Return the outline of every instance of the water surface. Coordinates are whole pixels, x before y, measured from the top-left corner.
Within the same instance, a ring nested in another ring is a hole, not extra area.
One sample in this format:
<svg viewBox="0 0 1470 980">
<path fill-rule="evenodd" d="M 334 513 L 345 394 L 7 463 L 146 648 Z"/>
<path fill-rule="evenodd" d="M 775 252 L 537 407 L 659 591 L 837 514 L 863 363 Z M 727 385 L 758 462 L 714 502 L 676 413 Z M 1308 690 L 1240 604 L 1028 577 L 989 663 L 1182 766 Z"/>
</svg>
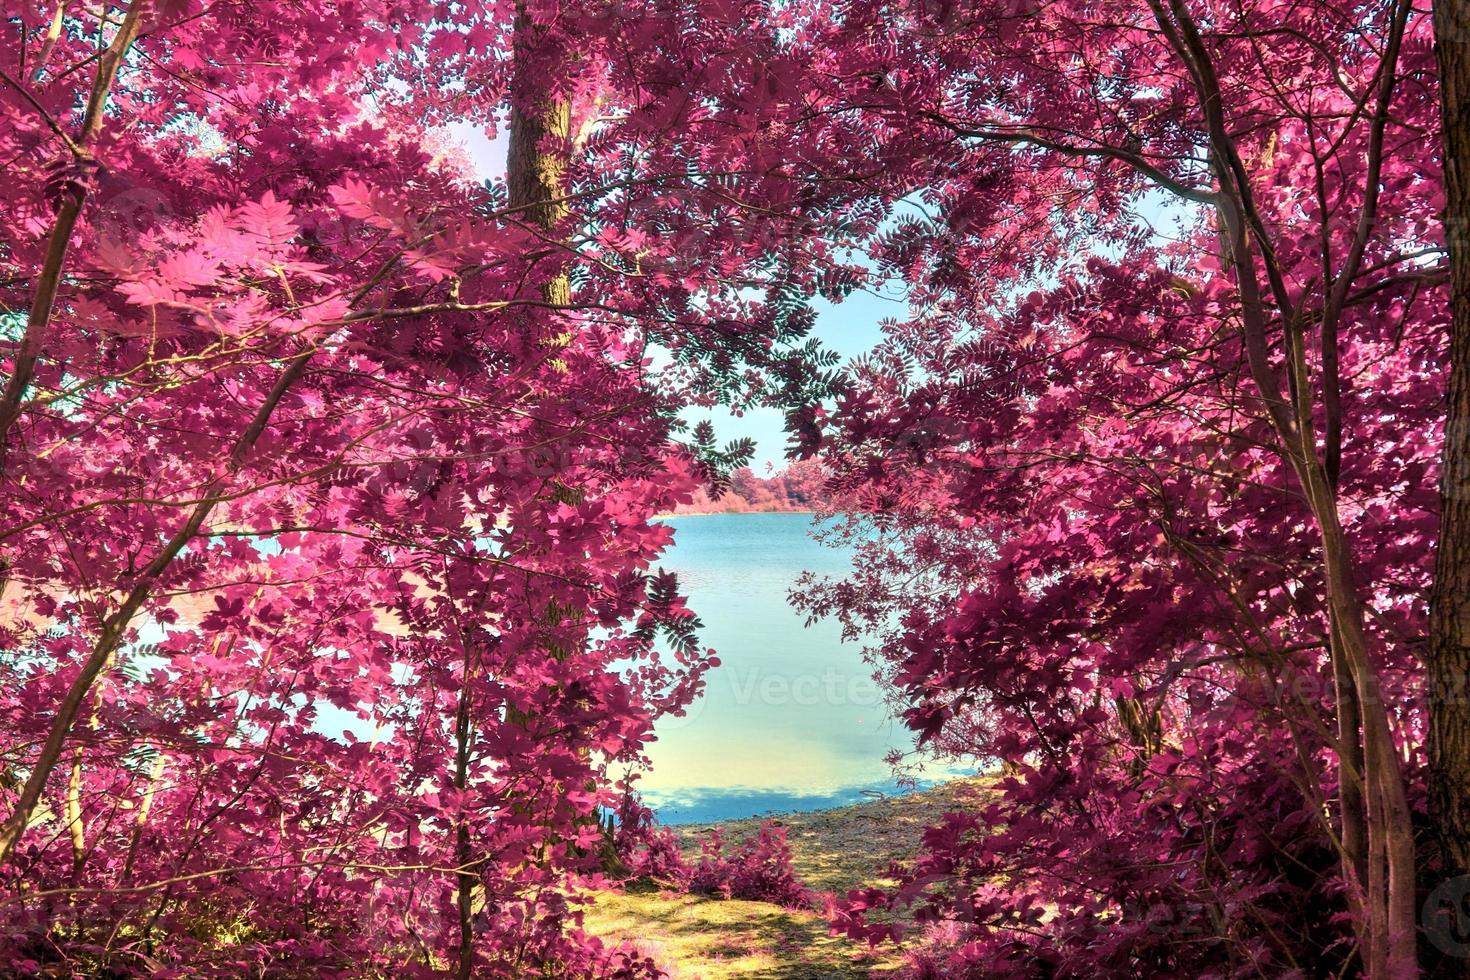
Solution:
<svg viewBox="0 0 1470 980">
<path fill-rule="evenodd" d="M 890 717 L 858 644 L 841 642 L 839 625 L 827 620 L 808 627 L 786 598 L 802 571 L 840 575 L 851 567 L 848 552 L 819 544 L 810 537 L 811 514 L 773 513 L 670 517 L 676 542 L 661 564 L 677 573 L 692 609 L 706 625 L 700 634 L 703 646 L 715 648 L 722 664 L 708 675 L 706 692 L 685 718 L 667 718 L 657 725 L 658 740 L 651 748 L 652 770 L 640 783 L 645 798 L 668 824 L 742 818 L 768 812 L 820 809 L 859 801 L 874 794 L 899 792 L 884 758 L 892 748 L 911 749 L 912 735 Z"/>
</svg>

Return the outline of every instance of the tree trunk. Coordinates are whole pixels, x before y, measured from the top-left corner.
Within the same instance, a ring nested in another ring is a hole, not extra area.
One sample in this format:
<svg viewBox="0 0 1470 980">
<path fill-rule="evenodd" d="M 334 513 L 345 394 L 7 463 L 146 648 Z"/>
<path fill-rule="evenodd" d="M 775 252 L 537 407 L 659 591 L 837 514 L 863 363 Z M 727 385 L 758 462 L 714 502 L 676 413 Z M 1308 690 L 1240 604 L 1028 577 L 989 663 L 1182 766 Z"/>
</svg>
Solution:
<svg viewBox="0 0 1470 980">
<path fill-rule="evenodd" d="M 518 4 L 515 31 L 515 73 L 512 88 L 512 109 L 507 156 L 507 191 L 513 218 L 542 237 L 545 255 L 559 267 L 564 246 L 554 234 L 568 212 L 564 183 L 570 136 L 570 102 L 565 98 L 531 90 L 553 75 L 547 71 L 537 74 L 538 62 L 547 56 L 539 29 L 529 20 L 523 4 Z M 570 300 L 568 277 L 557 271 L 541 287 L 544 302 L 564 307 Z"/>
<path fill-rule="evenodd" d="M 456 829 L 455 859 L 456 863 L 458 925 L 460 934 L 456 980 L 470 980 L 473 973 L 475 896 L 479 875 L 474 866 L 472 842 L 466 816 L 462 813 Z M 467 787 L 473 728 L 471 713 L 471 661 L 469 649 L 465 647 L 462 687 L 459 693 L 455 727 L 456 751 L 454 785 L 462 794 Z"/>
<path fill-rule="evenodd" d="M 79 745 L 73 752 L 73 761 L 66 792 L 64 811 L 64 816 L 70 835 L 73 854 L 73 879 L 78 885 L 86 854 L 86 835 L 81 800 L 81 789 L 83 781 L 83 750 Z"/>
<path fill-rule="evenodd" d="M 44 347 L 57 292 L 62 278 L 67 249 L 87 196 L 87 185 L 96 164 L 89 149 L 102 129 L 106 107 L 116 76 L 141 28 L 145 3 L 137 2 L 130 5 L 118 30 L 109 44 L 99 55 L 97 71 L 85 110 L 81 131 L 75 139 L 66 139 L 67 149 L 78 172 L 77 178 L 67 181 L 59 203 L 42 268 L 38 274 L 26 328 L 16 352 L 10 376 L 0 394 L 0 474 L 4 471 L 11 429 L 23 412 L 23 400 Z M 49 42 L 42 61 L 50 51 Z"/>
<path fill-rule="evenodd" d="M 1170 13 L 1165 13 L 1162 0 L 1149 0 L 1158 22 L 1194 78 L 1210 141 L 1211 161 L 1219 187 L 1217 211 L 1239 293 L 1243 339 L 1251 377 L 1285 456 L 1294 471 L 1319 532 L 1328 610 L 1335 637 L 1334 650 L 1351 681 L 1362 739 L 1363 825 L 1367 859 L 1363 907 L 1353 919 L 1367 975 L 1394 980 L 1417 975 L 1416 858 L 1412 818 L 1391 715 L 1382 698 L 1364 626 L 1364 605 L 1355 581 L 1351 549 L 1341 523 L 1334 483 L 1316 448 L 1310 378 L 1294 300 L 1275 259 L 1275 249 L 1256 208 L 1251 176 L 1239 153 L 1223 110 L 1221 90 L 1208 47 L 1183 0 L 1170 0 Z M 1283 323 L 1283 344 L 1289 399 L 1282 394 L 1280 376 L 1270 357 L 1272 316 L 1268 310 L 1273 301 Z M 1401 7 L 1388 51 L 1380 103 L 1385 112 L 1394 74 L 1392 66 L 1407 9 Z M 1344 853 L 1344 874 L 1352 885 L 1354 857 Z M 1349 279 L 1355 274 L 1355 259 L 1339 273 Z M 1359 227 L 1360 236 L 1371 230 L 1371 224 Z"/>
<path fill-rule="evenodd" d="M 1463 0 L 1434 0 L 1434 16 L 1441 87 L 1446 202 L 1445 223 L 1452 291 L 1452 319 L 1448 370 L 1448 398 L 1441 484 L 1442 515 L 1432 592 L 1428 665 L 1429 701 L 1428 751 L 1430 816 L 1442 851 L 1444 879 L 1470 874 L 1470 692 L 1466 692 L 1470 668 L 1470 5 Z"/>
<path fill-rule="evenodd" d="M 1361 735 L 1362 720 L 1357 691 L 1343 652 L 1339 626 L 1332 616 L 1329 636 L 1337 718 L 1340 842 L 1348 885 L 1347 899 L 1354 922 L 1366 921 L 1368 853 L 1367 809 L 1363 783 L 1364 761 Z M 1373 954 L 1371 948 L 1365 946 L 1358 951 L 1363 962 L 1369 961 Z"/>
<path fill-rule="evenodd" d="M 511 91 L 512 107 L 506 173 L 511 218 L 541 237 L 542 247 L 535 250 L 534 259 L 548 258 L 558 269 L 539 287 L 543 303 L 564 308 L 570 301 L 570 279 L 560 271 L 562 246 L 555 233 L 568 211 L 563 188 L 570 131 L 570 101 L 535 90 L 551 73 L 538 73 L 539 61 L 544 55 L 541 33 L 519 2 L 515 24 L 514 51 L 515 64 Z M 480 874 L 476 867 L 474 841 L 463 818 L 456 829 L 457 905 L 460 942 L 455 973 L 457 980 L 468 980 L 473 975 L 474 916 L 485 900 L 476 895 Z M 464 683 L 456 718 L 456 787 L 462 791 L 468 786 L 468 767 L 475 726 L 469 700 L 470 656 L 466 645 Z M 505 716 L 510 723 L 526 727 L 532 719 L 509 707 Z M 554 343 L 549 330 L 544 342 Z M 560 659 L 567 651 L 553 650 Z"/>
</svg>

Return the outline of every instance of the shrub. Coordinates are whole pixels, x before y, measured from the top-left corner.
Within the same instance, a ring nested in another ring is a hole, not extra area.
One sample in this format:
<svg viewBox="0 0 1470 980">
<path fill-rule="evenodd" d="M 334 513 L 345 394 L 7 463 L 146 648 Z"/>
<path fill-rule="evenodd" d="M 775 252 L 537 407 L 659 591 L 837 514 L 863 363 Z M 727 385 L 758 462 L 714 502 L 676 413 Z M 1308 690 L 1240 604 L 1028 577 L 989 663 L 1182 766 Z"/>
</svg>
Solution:
<svg viewBox="0 0 1470 980">
<path fill-rule="evenodd" d="M 787 907 L 812 907 L 814 895 L 797 875 L 792 864 L 792 852 L 783 829 L 770 820 L 763 822 L 757 834 L 739 845 L 727 857 L 723 827 L 711 830 L 702 847 L 702 856 L 687 880 L 687 889 L 693 893 L 716 894 L 724 897 L 777 903 Z"/>
</svg>

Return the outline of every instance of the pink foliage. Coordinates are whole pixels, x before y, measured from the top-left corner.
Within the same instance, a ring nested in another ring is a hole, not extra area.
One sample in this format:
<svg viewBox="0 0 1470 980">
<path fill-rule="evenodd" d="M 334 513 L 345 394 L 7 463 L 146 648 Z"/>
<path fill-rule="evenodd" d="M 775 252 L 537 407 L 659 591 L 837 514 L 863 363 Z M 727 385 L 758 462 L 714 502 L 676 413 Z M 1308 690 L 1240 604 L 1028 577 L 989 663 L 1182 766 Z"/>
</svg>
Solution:
<svg viewBox="0 0 1470 980">
<path fill-rule="evenodd" d="M 833 915 L 855 937 L 901 939 L 868 910 L 908 907 L 929 931 L 914 968 L 944 976 L 1405 975 L 1443 950 L 1417 909 L 1437 870 L 1420 837 L 1426 705 L 1421 655 L 1435 535 L 1447 301 L 1435 66 L 1430 16 L 1407 0 L 1062 0 L 565 3 L 554 0 L 134 0 L 96 4 L 18 0 L 0 37 L 0 353 L 0 960 L 49 975 L 641 977 L 661 967 L 581 932 L 581 893 L 609 870 L 599 813 L 622 801 L 661 716 L 685 710 L 715 663 L 673 577 L 657 567 L 671 534 L 656 518 L 734 480 L 742 507 L 843 508 L 859 559 L 851 581 L 806 583 L 804 606 L 868 637 L 894 703 L 927 748 L 999 770 L 994 805 L 932 827 L 897 889 L 852 895 Z M 682 870 L 666 834 L 633 844 L 645 874 L 683 873 L 693 890 L 804 904 L 782 831 L 769 826 L 730 853 L 715 834 L 697 866 Z M 878 348 L 843 371 L 810 337 L 814 300 L 898 285 L 905 295 Z M 712 405 L 781 408 L 803 463 L 764 481 L 743 470 L 753 450 L 679 418 Z M 468 174 L 444 127 L 502 136 L 511 119 L 510 179 Z"/>
<path fill-rule="evenodd" d="M 682 886 L 689 872 L 676 834 L 669 828 L 657 823 L 655 815 L 630 792 L 613 820 L 612 837 L 616 852 L 627 870 L 629 880 L 646 880 L 667 884 Z"/>
<path fill-rule="evenodd" d="M 704 514 L 762 512 L 830 512 L 838 510 L 849 503 L 831 489 L 829 470 L 816 459 L 794 461 L 768 477 L 759 477 L 748 467 L 737 468 L 730 475 L 729 488 L 715 496 L 704 488 L 697 489 L 691 501 L 678 507 L 676 513 Z"/>
<path fill-rule="evenodd" d="M 756 834 L 728 851 L 723 828 L 715 828 L 709 831 L 702 845 L 700 859 L 688 872 L 685 885 L 693 893 L 718 895 L 724 898 L 771 902 L 794 908 L 811 906 L 814 895 L 800 880 L 792 865 L 792 852 L 783 828 L 768 820 L 763 822 Z"/>
<path fill-rule="evenodd" d="M 1421 658 L 1435 534 L 1447 311 L 1431 22 L 1407 2 L 1355 8 L 1349 25 L 1332 2 L 999 3 L 855 3 L 806 38 L 811 59 L 842 67 L 848 113 L 826 112 L 791 139 L 807 147 L 862 131 L 883 133 L 850 166 L 889 182 L 892 219 L 870 249 L 877 275 L 907 283 L 911 306 L 853 371 L 836 409 L 820 421 L 834 485 L 856 497 L 847 536 L 860 555 L 848 581 L 808 582 L 803 604 L 866 638 L 894 702 L 924 746 L 996 773 L 994 805 L 929 829 L 920 858 L 891 893 L 856 895 L 836 914 L 854 936 L 892 937 L 867 911 L 902 906 L 950 934 L 921 967 L 938 976 L 1297 976 L 1355 971 L 1402 977 L 1447 950 L 1419 912 L 1437 868 L 1423 839 L 1425 696 Z"/>
<path fill-rule="evenodd" d="M 707 830 L 698 861 L 691 865 L 684 857 L 676 835 L 670 828 L 659 825 L 651 812 L 630 796 L 620 811 L 614 833 L 617 850 L 632 879 L 650 879 L 691 893 L 746 900 L 770 902 L 793 908 L 812 908 L 817 897 L 800 879 L 793 865 L 793 854 L 784 829 L 772 820 L 763 821 L 755 835 L 732 847 L 726 839 L 723 826 Z"/>
<path fill-rule="evenodd" d="M 780 173 L 756 174 L 757 150 L 699 107 L 748 91 L 780 29 L 727 9 L 689 20 L 684 9 L 541 3 L 505 3 L 140 0 L 92 7 L 38 0 L 15 5 L 0 43 L 0 148 L 5 172 L 0 297 L 6 365 L 0 408 L 0 852 L 0 959 L 55 974 L 596 976 L 650 972 L 580 933 L 581 885 L 602 880 L 597 812 L 622 796 L 613 771 L 642 764 L 655 719 L 689 704 L 712 662 L 673 576 L 656 567 L 671 532 L 653 520 L 750 455 L 677 422 L 684 405 L 743 399 L 796 410 L 823 394 L 825 381 L 802 368 L 824 242 L 793 234 L 793 217 L 818 203 Z M 530 147 L 562 166 L 537 209 L 518 199 L 528 171 L 481 182 L 444 148 L 446 122 L 495 134 L 550 104 L 563 105 L 574 129 Z M 761 391 L 759 372 L 785 366 L 795 383 Z M 705 97 L 649 99 L 704 86 Z M 725 65 L 699 79 L 690 64 Z"/>
</svg>

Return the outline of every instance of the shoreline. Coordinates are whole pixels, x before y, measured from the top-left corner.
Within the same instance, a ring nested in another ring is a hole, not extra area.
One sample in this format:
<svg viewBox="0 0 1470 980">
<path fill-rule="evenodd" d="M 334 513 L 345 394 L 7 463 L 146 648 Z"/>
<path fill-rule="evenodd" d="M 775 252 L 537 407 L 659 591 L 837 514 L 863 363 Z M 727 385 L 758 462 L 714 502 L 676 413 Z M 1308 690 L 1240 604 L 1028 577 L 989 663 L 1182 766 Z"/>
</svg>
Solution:
<svg viewBox="0 0 1470 980">
<path fill-rule="evenodd" d="M 815 510 L 805 509 L 759 509 L 761 510 L 725 511 L 686 511 L 658 513 L 652 516 L 654 520 L 661 520 L 671 518 L 720 516 L 731 515 L 735 516 L 761 514 L 791 514 L 814 515 L 820 512 Z"/>
</svg>

